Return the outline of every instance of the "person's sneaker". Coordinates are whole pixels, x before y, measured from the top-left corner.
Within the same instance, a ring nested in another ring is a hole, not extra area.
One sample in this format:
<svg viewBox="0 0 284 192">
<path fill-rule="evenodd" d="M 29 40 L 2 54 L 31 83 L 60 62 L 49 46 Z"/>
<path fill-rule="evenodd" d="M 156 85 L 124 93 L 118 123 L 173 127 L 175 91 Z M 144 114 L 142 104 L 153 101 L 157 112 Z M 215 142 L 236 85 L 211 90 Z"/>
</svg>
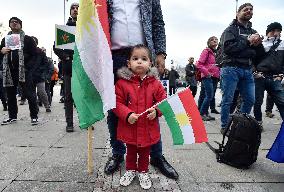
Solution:
<svg viewBox="0 0 284 192">
<path fill-rule="evenodd" d="M 267 111 L 266 114 L 267 117 L 272 118 L 275 116 L 272 112 Z"/>
<path fill-rule="evenodd" d="M 220 112 L 215 109 L 213 109 L 212 108 L 211 113 L 220 114 Z"/>
<path fill-rule="evenodd" d="M 126 186 L 130 185 L 133 180 L 134 179 L 136 175 L 136 171 L 134 170 L 127 170 L 124 175 L 120 178 L 120 185 L 125 186 Z"/>
<path fill-rule="evenodd" d="M 210 120 L 207 115 L 201 115 L 202 120 L 205 121 L 210 121 Z"/>
<path fill-rule="evenodd" d="M 50 108 L 46 108 L 46 112 L 51 112 L 51 109 Z"/>
<path fill-rule="evenodd" d="M 143 189 L 150 189 L 152 185 L 150 178 L 148 173 L 142 173 L 144 172 L 140 173 L 139 172 L 138 177 L 140 185 Z"/>
<path fill-rule="evenodd" d="M 18 120 L 17 119 L 9 118 L 5 120 L 0 124 L 3 125 L 7 125 L 13 123 L 14 123 Z"/>
<path fill-rule="evenodd" d="M 37 125 L 38 123 L 38 119 L 34 118 L 36 119 L 31 119 L 31 125 Z"/>
</svg>

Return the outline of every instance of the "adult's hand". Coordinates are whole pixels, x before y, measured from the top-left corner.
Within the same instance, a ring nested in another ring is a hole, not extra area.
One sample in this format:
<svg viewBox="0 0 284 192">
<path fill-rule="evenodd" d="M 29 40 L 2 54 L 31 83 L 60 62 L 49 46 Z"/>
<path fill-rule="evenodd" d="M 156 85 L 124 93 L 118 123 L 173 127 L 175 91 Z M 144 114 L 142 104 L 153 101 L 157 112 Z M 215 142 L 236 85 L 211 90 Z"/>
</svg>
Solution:
<svg viewBox="0 0 284 192">
<path fill-rule="evenodd" d="M 164 73 L 165 65 L 165 58 L 163 54 L 160 54 L 156 56 L 156 62 L 159 74 L 162 75 Z"/>
<path fill-rule="evenodd" d="M 7 54 L 12 50 L 6 47 L 4 47 L 1 49 L 1 53 L 3 54 Z"/>
</svg>

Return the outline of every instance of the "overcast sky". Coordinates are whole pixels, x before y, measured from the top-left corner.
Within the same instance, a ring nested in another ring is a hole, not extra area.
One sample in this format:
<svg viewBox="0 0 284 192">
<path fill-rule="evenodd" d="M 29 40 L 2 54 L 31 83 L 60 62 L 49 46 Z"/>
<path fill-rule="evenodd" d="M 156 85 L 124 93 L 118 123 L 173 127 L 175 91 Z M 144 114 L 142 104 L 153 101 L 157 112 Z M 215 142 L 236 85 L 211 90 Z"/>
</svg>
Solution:
<svg viewBox="0 0 284 192">
<path fill-rule="evenodd" d="M 235 16 L 236 0 L 161 0 L 162 9 L 166 26 L 167 44 L 167 68 L 173 58 L 175 65 L 183 66 L 187 63 L 188 57 L 193 56 L 197 60 L 201 52 L 206 46 L 206 42 L 209 37 L 213 35 L 219 37 L 224 29 L 228 26 Z M 50 56 L 55 35 L 54 28 L 54 24 L 64 24 L 64 0 L 1 0 L 1 13 L 0 20 L 7 28 L 9 18 L 13 16 L 19 17 L 23 22 L 23 29 L 27 35 L 32 35 L 38 37 L 39 41 L 39 46 L 44 46 L 49 50 L 46 55 Z M 260 34 L 265 35 L 266 26 L 272 22 L 277 21 L 284 25 L 284 0 L 238 0 L 239 5 L 250 1 L 254 6 L 254 15 L 252 19 L 253 26 Z M 73 2 L 78 2 L 80 1 L 69 0 L 66 4 L 66 19 L 68 18 L 70 5 Z M 53 53 L 53 58 L 55 57 Z"/>
</svg>

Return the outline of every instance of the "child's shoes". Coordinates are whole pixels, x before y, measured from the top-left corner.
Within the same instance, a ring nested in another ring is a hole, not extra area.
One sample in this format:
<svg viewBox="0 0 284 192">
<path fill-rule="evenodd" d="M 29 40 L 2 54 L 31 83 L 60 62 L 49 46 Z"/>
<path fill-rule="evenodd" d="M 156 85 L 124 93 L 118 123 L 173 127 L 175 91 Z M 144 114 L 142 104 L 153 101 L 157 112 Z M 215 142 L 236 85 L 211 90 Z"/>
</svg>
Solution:
<svg viewBox="0 0 284 192">
<path fill-rule="evenodd" d="M 152 184 L 148 173 L 147 172 L 145 173 L 146 172 L 142 173 L 144 172 L 140 173 L 139 172 L 138 176 L 140 184 L 140 186 L 144 189 L 150 189 Z"/>
<path fill-rule="evenodd" d="M 136 171 L 134 170 L 127 170 L 124 175 L 120 178 L 120 185 L 125 186 L 131 185 L 129 184 L 132 182 L 136 175 Z"/>
</svg>

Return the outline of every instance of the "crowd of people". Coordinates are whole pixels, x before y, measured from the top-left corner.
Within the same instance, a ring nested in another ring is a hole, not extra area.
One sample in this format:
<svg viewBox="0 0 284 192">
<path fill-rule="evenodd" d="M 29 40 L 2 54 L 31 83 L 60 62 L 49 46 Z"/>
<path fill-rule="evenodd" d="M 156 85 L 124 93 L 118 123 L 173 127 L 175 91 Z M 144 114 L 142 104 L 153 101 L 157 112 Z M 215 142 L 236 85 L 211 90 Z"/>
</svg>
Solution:
<svg viewBox="0 0 284 192">
<path fill-rule="evenodd" d="M 194 97 L 196 93 L 196 80 L 198 72 L 201 73 L 201 88 L 198 101 L 198 105 L 203 121 L 216 120 L 209 113 L 209 106 L 212 113 L 220 114 L 216 109 L 215 92 L 219 82 L 222 94 L 221 108 L 221 127 L 220 131 L 223 135 L 225 129 L 228 125 L 229 119 L 229 115 L 237 111 L 238 112 L 250 114 L 253 107 L 254 116 L 263 129 L 261 107 L 263 103 L 264 91 L 267 91 L 266 114 L 267 117 L 273 118 L 272 109 L 275 102 L 282 119 L 284 118 L 284 85 L 283 87 L 284 61 L 283 42 L 280 38 L 281 36 L 282 26 L 279 22 L 274 22 L 268 25 L 265 32 L 266 36 L 261 36 L 258 32 L 251 28 L 252 24 L 250 21 L 253 15 L 253 4 L 247 3 L 240 6 L 237 12 L 236 19 L 226 28 L 221 36 L 219 44 L 217 38 L 213 36 L 208 39 L 207 46 L 202 52 L 198 61 L 194 64 L 192 57 L 186 67 L 186 79 Z"/>
<path fill-rule="evenodd" d="M 162 141 L 160 134 L 158 117 L 162 115 L 159 110 L 150 106 L 166 98 L 166 93 L 158 79 L 168 79 L 170 95 L 175 94 L 176 88 L 176 81 L 180 76 L 173 67 L 170 71 L 165 69 L 166 49 L 166 38 L 162 11 L 160 1 L 153 0 L 151 4 L 142 4 L 138 1 L 132 1 L 131 7 L 127 5 L 127 1 L 107 0 L 108 8 L 113 66 L 116 94 L 116 108 L 108 112 L 107 122 L 109 131 L 112 153 L 105 165 L 104 172 L 109 175 L 118 170 L 126 155 L 126 171 L 119 181 L 121 185 L 128 186 L 137 175 L 142 189 L 149 189 L 152 183 L 148 174 L 149 164 L 158 168 L 167 178 L 178 179 L 179 175 L 166 159 L 163 154 Z M 256 120 L 261 124 L 262 120 L 261 106 L 263 102 L 264 93 L 265 89 L 269 95 L 270 105 L 267 109 L 267 114 L 271 115 L 273 103 L 278 107 L 281 117 L 284 118 L 284 89 L 282 80 L 284 72 L 284 44 L 280 39 L 282 28 L 281 24 L 277 22 L 269 24 L 264 38 L 251 28 L 250 20 L 253 15 L 253 6 L 248 2 L 239 7 L 236 18 L 224 31 L 218 44 L 218 38 L 213 36 L 208 39 L 207 46 L 202 52 L 198 61 L 194 64 L 194 58 L 190 57 L 186 69 L 186 80 L 194 97 L 197 93 L 198 81 L 196 77 L 200 74 L 201 87 L 198 102 L 198 106 L 201 116 L 204 121 L 216 120 L 209 114 L 209 107 L 212 113 L 221 114 L 221 132 L 223 134 L 229 120 L 229 114 L 235 111 L 236 106 L 240 101 L 239 111 L 243 113 L 250 113 L 253 106 Z M 16 121 L 18 108 L 16 96 L 21 88 L 22 100 L 28 99 L 32 126 L 38 123 L 38 105 L 43 104 L 47 112 L 51 112 L 51 105 L 54 85 L 58 79 L 57 71 L 54 67 L 52 60 L 45 55 L 45 48 L 37 48 L 38 38 L 26 35 L 22 29 L 22 21 L 16 17 L 12 17 L 9 21 L 10 30 L 9 34 L 20 34 L 21 48 L 13 50 L 5 46 L 5 38 L 1 41 L 0 54 L 1 65 L 0 92 L 4 110 L 8 110 L 9 118 L 3 121 L 2 126 Z M 73 102 L 71 88 L 73 50 L 61 49 L 53 47 L 54 52 L 60 60 L 59 66 L 63 79 L 60 103 L 65 102 L 66 132 L 74 132 L 73 117 Z M 70 8 L 70 17 L 65 25 L 76 26 L 79 4 L 74 2 Z M 219 82 L 222 91 L 221 112 L 216 109 L 215 94 Z M 148 113 L 140 116 L 139 114 L 148 108 Z M 271 52 L 277 52 L 275 59 Z"/>
</svg>

